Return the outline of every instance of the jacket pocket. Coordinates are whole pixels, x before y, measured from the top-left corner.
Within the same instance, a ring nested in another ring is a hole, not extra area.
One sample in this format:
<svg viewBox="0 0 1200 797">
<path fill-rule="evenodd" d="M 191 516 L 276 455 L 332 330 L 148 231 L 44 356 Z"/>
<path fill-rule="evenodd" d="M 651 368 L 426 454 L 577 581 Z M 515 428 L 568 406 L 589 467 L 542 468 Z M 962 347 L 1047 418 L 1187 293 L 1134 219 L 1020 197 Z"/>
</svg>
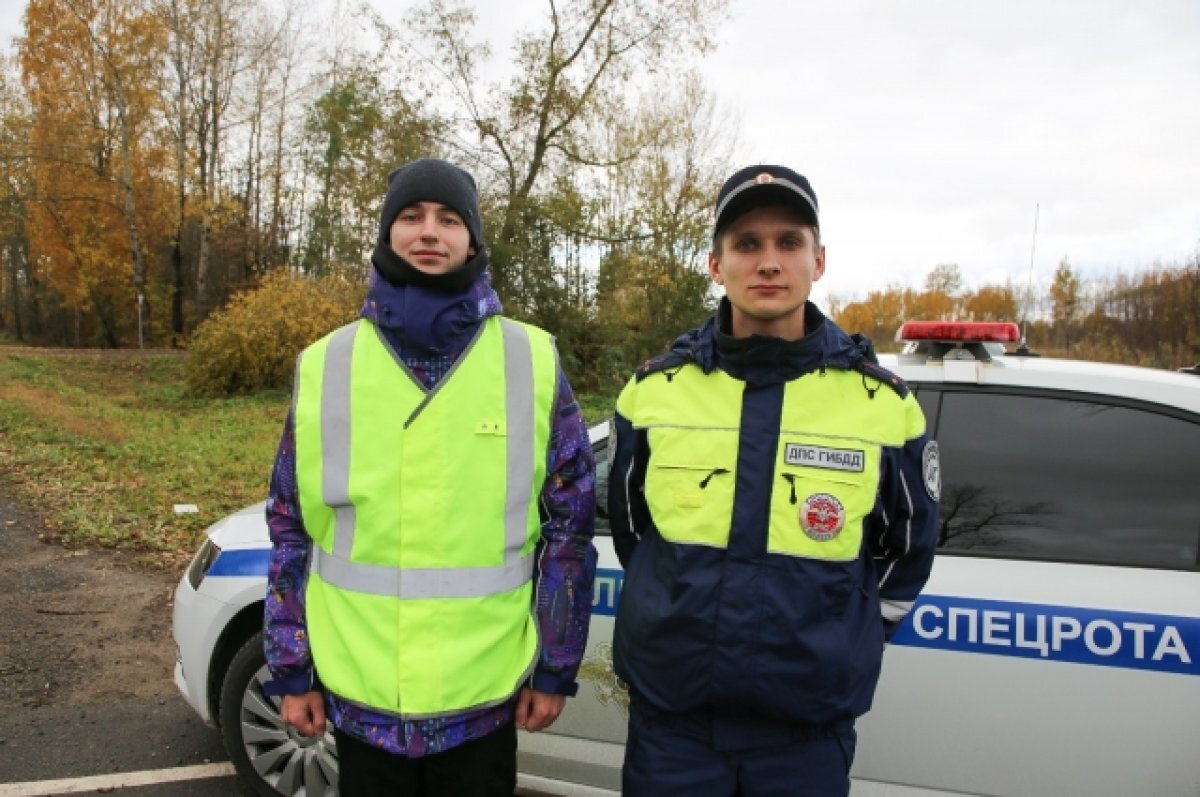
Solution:
<svg viewBox="0 0 1200 797">
<path fill-rule="evenodd" d="M 847 472 L 818 468 L 780 465 L 772 488 L 771 515 L 768 550 L 775 554 L 842 562 L 854 560 L 861 550 L 863 521 L 874 505 L 875 481 L 871 472 Z"/>
<path fill-rule="evenodd" d="M 656 527 L 663 538 L 672 542 L 697 544 L 720 548 L 727 548 L 736 477 L 737 435 L 728 431 L 666 428 L 650 429 L 649 439 L 651 452 L 645 481 L 645 498 Z"/>
</svg>

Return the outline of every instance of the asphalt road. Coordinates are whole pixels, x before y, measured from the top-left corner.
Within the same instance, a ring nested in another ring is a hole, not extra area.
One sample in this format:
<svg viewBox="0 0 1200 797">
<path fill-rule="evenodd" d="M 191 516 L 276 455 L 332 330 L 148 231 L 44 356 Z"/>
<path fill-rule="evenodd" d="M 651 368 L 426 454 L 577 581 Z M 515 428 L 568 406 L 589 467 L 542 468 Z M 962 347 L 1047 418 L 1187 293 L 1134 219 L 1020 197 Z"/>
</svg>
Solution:
<svg viewBox="0 0 1200 797">
<path fill-rule="evenodd" d="M 135 568 L 126 556 L 108 551 L 72 550 L 40 541 L 41 521 L 15 507 L 0 493 L 0 698 L 5 708 L 0 730 L 0 797 L 29 797 L 54 794 L 111 794 L 174 797 L 227 797 L 248 794 L 232 776 L 211 777 L 227 759 L 217 731 L 204 725 L 178 695 L 172 680 L 174 649 L 170 631 L 171 598 L 178 575 Z M 112 786 L 116 773 L 140 773 L 141 787 Z M 109 780 L 89 782 L 76 779 L 110 776 Z M 45 781 L 69 781 L 52 788 Z M 174 782 L 155 782 L 178 777 L 191 778 Z"/>
<path fill-rule="evenodd" d="M 232 776 L 218 730 L 204 725 L 179 695 L 173 683 L 174 645 L 171 635 L 171 602 L 178 574 L 135 567 L 130 556 L 106 550 L 74 550 L 40 540 L 42 521 L 9 502 L 0 485 L 0 702 L 5 712 L 0 727 L 0 797 L 48 797 L 55 794 L 120 795 L 131 797 L 254 797 Z M 540 793 L 518 790 L 524 797 L 553 797 Z"/>
</svg>

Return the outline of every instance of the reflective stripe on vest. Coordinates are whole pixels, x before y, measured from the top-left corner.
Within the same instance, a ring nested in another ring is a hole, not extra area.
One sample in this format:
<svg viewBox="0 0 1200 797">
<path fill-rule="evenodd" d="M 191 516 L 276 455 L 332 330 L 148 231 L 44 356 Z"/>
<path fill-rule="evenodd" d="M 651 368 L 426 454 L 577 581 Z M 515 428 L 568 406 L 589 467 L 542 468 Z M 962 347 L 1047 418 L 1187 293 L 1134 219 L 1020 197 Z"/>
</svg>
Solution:
<svg viewBox="0 0 1200 797">
<path fill-rule="evenodd" d="M 879 481 L 883 447 L 898 447 L 924 433 L 924 419 L 913 396 L 902 398 L 892 390 L 881 390 L 870 400 L 858 372 L 827 369 L 824 376 L 811 374 L 789 382 L 785 387 L 771 483 L 755 487 L 770 494 L 768 553 L 844 562 L 860 555 L 864 520 L 874 507 Z M 744 383 L 719 370 L 709 374 L 690 364 L 668 378 L 662 372 L 629 382 L 618 401 L 618 411 L 646 433 L 650 451 L 645 480 L 645 497 L 657 530 L 670 542 L 728 548 L 737 478 Z"/>
</svg>

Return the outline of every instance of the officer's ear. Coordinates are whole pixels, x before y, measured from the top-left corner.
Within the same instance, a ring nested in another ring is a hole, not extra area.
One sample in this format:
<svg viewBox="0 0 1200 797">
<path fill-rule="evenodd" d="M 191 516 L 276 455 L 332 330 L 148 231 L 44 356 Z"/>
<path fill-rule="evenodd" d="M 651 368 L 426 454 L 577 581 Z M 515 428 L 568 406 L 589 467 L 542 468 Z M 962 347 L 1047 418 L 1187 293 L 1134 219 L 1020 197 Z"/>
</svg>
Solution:
<svg viewBox="0 0 1200 797">
<path fill-rule="evenodd" d="M 708 258 L 708 267 L 710 276 L 717 285 L 724 286 L 723 276 L 720 270 L 720 262 L 718 250 L 720 246 L 719 241 L 714 244 L 714 249 L 710 251 Z"/>
</svg>

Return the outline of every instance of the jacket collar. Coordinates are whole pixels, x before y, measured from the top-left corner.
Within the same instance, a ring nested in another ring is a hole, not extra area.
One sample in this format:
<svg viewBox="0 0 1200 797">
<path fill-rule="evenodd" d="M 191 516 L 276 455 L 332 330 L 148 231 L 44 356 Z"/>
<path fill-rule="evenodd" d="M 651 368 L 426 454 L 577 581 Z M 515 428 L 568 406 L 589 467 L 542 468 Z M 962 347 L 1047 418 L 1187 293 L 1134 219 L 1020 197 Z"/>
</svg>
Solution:
<svg viewBox="0 0 1200 797">
<path fill-rule="evenodd" d="M 850 337 L 809 301 L 805 306 L 805 337 L 795 341 L 758 335 L 735 339 L 731 332 L 731 306 L 726 298 L 722 298 L 715 313 L 703 325 L 680 336 L 666 354 L 648 361 L 638 370 L 639 378 L 656 371 L 672 369 L 692 362 L 708 373 L 718 368 L 743 381 L 762 384 L 789 381 L 810 372 L 830 367 L 846 370 L 855 368 L 861 360 L 875 358 L 870 342 L 860 336 Z"/>
<path fill-rule="evenodd" d="M 452 355 L 466 346 L 484 319 L 500 313 L 501 307 L 487 272 L 481 273 L 460 292 L 450 292 L 412 284 L 396 285 L 385 279 L 373 267 L 370 288 L 360 312 L 361 316 L 383 328 L 389 338 L 401 344 L 413 354 Z"/>
</svg>

